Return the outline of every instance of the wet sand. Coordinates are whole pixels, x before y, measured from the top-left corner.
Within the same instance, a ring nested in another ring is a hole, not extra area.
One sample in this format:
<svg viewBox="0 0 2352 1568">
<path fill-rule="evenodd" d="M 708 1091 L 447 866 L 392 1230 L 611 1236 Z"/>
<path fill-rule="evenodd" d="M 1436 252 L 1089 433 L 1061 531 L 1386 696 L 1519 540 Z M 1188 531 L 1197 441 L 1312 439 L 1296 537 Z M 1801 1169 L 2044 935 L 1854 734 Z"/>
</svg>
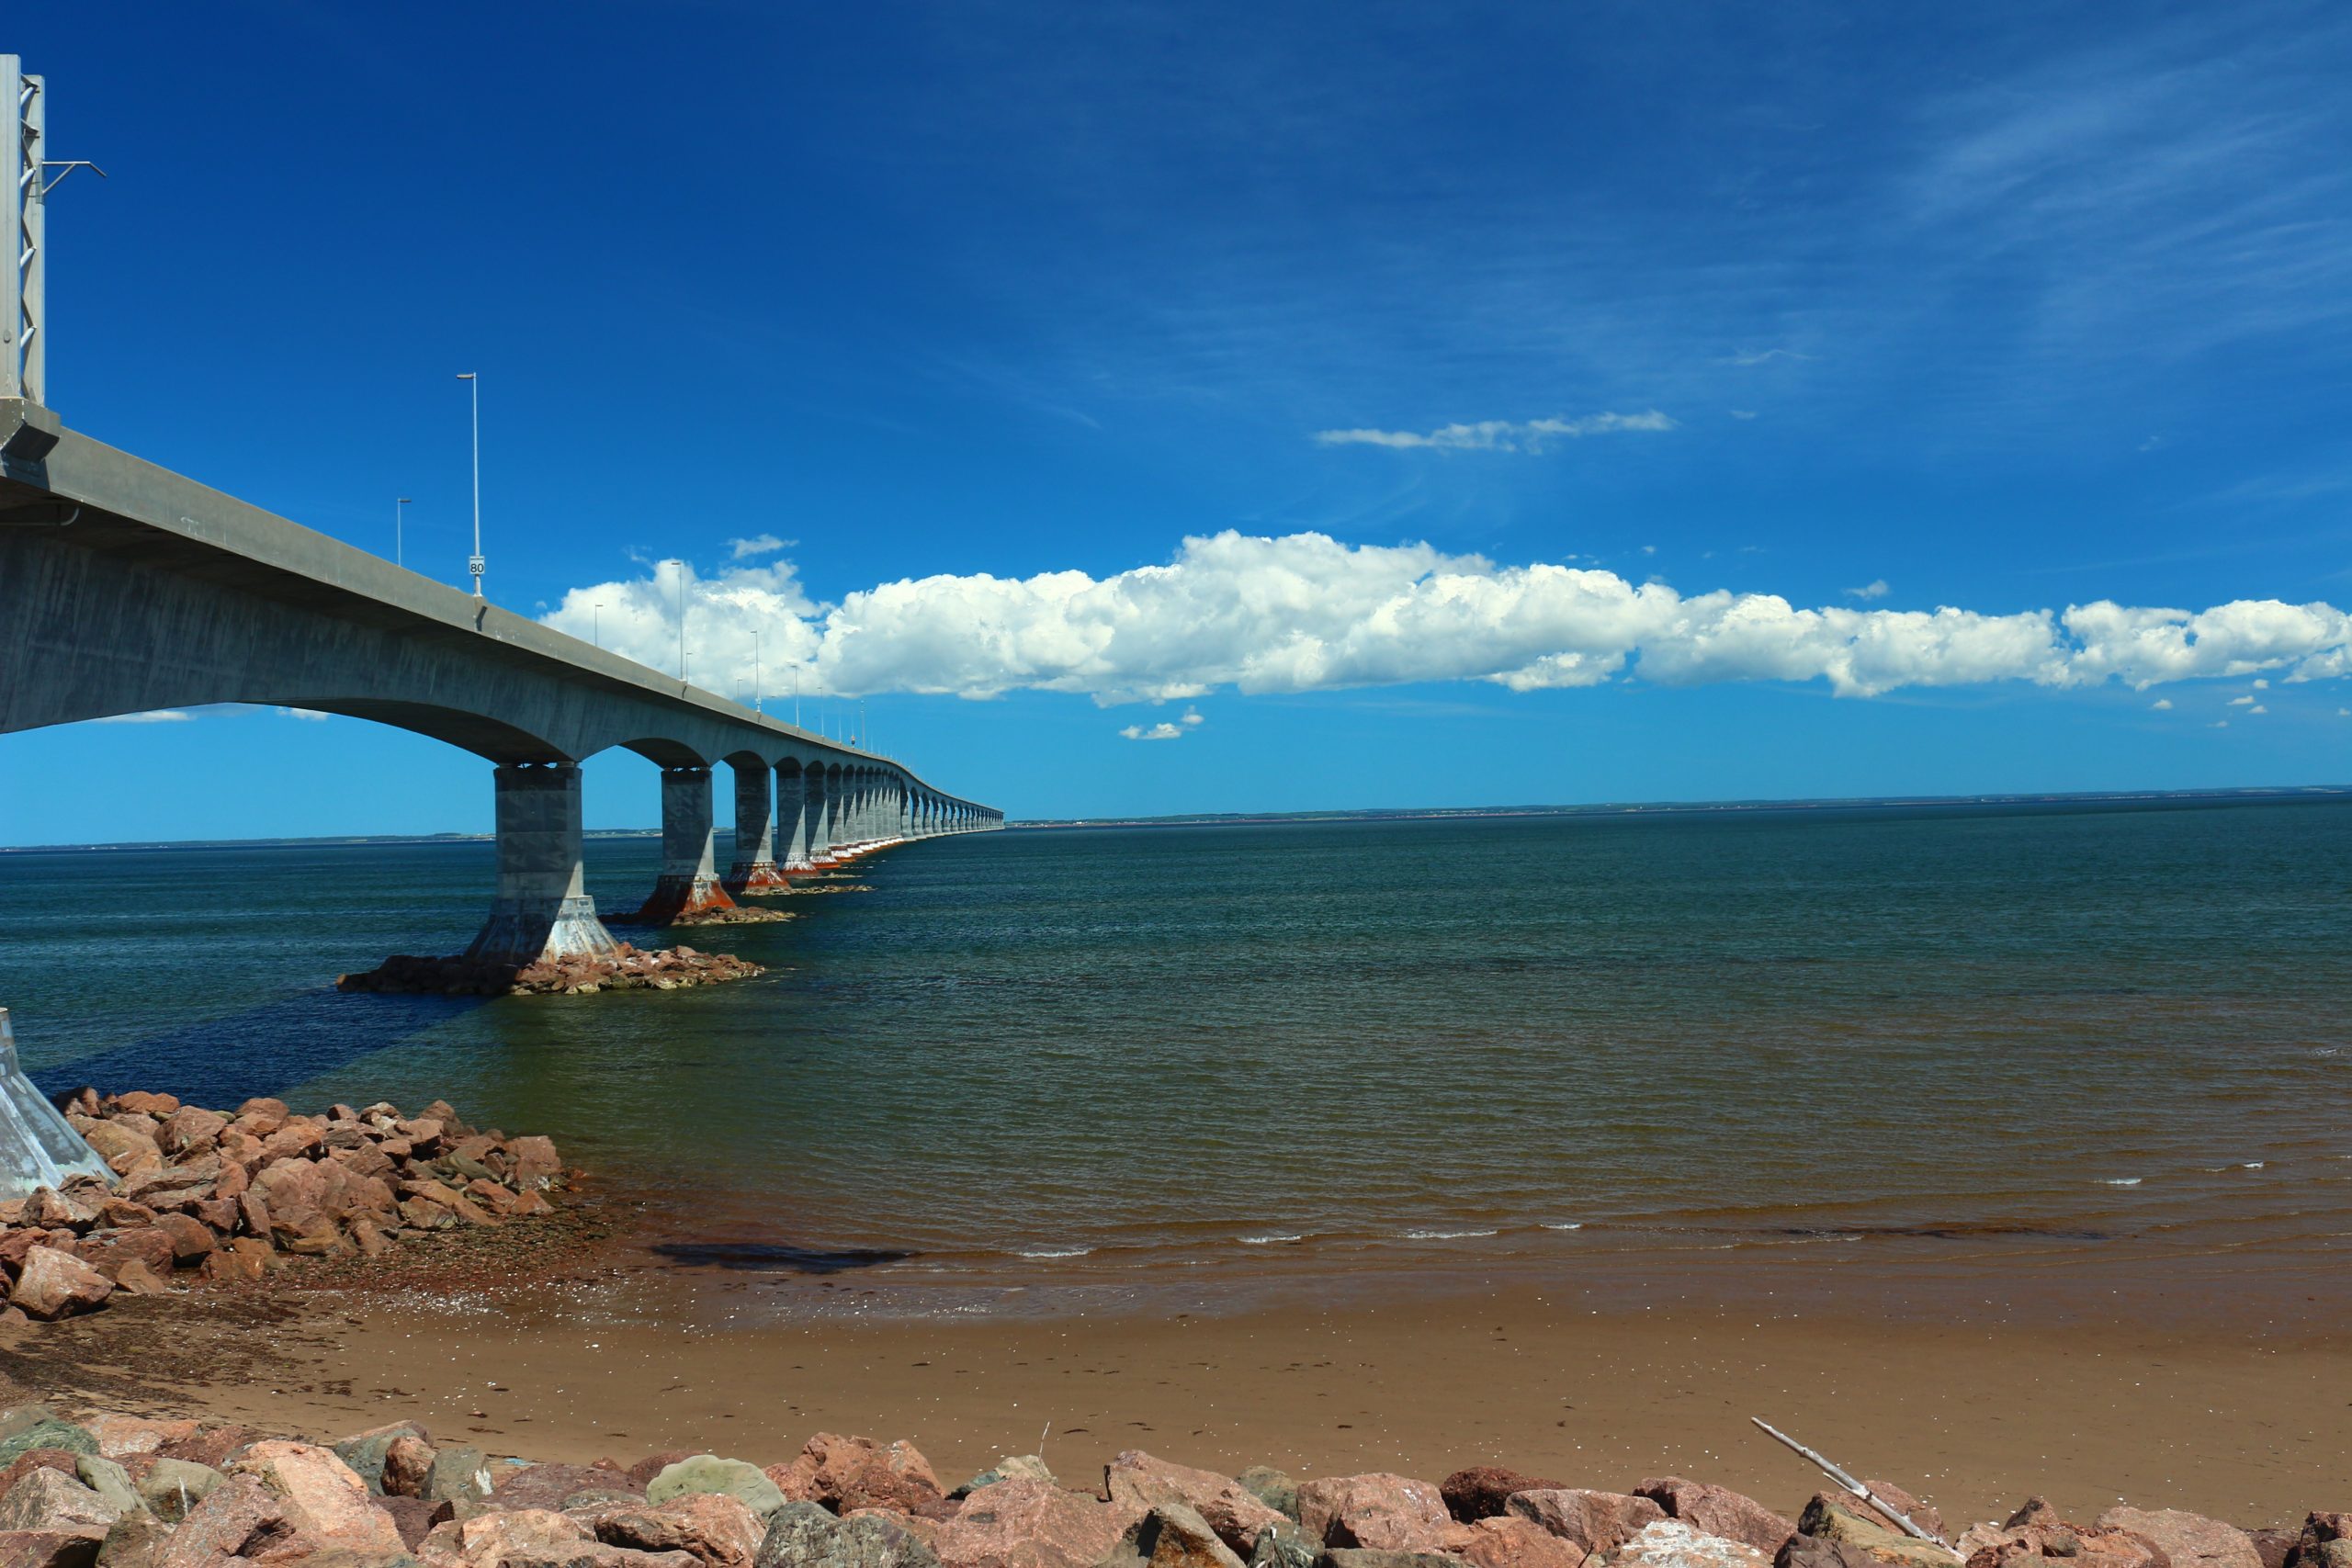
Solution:
<svg viewBox="0 0 2352 1568">
<path fill-rule="evenodd" d="M 1496 1289 L 1408 1302 L 1361 1302 L 1158 1320 L 1127 1316 L 952 1322 L 784 1320 L 726 1309 L 775 1282 L 604 1271 L 532 1286 L 465 1281 L 131 1302 L 96 1317 L 17 1333 L 0 1350 L 8 1393 L 233 1418 L 327 1438 L 406 1416 L 501 1453 L 580 1461 L 684 1447 L 779 1462 L 818 1429 L 911 1438 L 951 1484 L 1001 1454 L 1042 1450 L 1065 1482 L 1087 1483 L 1126 1447 L 1227 1471 L 1268 1461 L 1304 1476 L 1382 1469 L 1435 1479 L 1462 1465 L 1496 1461 L 1573 1483 L 1617 1487 L 1671 1472 L 1737 1487 L 1792 1513 L 1817 1484 L 1809 1469 L 1747 1425 L 1760 1414 L 1865 1474 L 1899 1482 L 1939 1504 L 1952 1525 L 2002 1514 L 2036 1491 L 2081 1518 L 2118 1501 L 2195 1509 L 2250 1527 L 2352 1501 L 2352 1333 L 2303 1324 L 2165 1328 L 2089 1319 L 2021 1324 L 1998 1314 L 1973 1320 L 1656 1303 L 1628 1311 L 1577 1290 Z"/>
</svg>

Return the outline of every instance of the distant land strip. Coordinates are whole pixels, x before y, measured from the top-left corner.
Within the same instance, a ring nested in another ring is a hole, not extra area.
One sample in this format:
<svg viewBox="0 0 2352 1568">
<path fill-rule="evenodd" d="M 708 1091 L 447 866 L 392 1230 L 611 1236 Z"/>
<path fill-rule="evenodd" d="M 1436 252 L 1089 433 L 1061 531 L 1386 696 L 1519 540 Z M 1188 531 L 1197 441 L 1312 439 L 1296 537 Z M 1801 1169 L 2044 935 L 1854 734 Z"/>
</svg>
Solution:
<svg viewBox="0 0 2352 1568">
<path fill-rule="evenodd" d="M 2052 792 L 1934 796 L 1887 796 L 1351 809 L 1007 820 L 1006 827 L 1017 830 L 1521 818 L 1790 813 L 1845 811 L 1920 812 L 2013 808 L 2066 811 L 2181 809 L 2201 807 L 2352 801 L 2352 784 L 2160 791 Z M 0 854 L 229 850 L 261 848 L 403 846 L 493 842 L 489 832 L 447 832 L 417 835 L 359 835 L 182 840 L 130 840 L 40 845 L 0 845 Z M 583 837 L 597 840 L 659 839 L 662 830 L 653 828 L 588 829 Z"/>
</svg>

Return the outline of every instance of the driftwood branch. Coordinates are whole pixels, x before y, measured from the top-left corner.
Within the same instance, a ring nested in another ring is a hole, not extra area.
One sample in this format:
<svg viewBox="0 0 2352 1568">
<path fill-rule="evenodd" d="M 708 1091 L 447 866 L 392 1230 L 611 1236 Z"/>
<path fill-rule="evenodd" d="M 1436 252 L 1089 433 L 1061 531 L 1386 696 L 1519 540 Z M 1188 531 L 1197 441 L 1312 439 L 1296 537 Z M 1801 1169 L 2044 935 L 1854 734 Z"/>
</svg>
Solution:
<svg viewBox="0 0 2352 1568">
<path fill-rule="evenodd" d="M 1927 1529 L 1823 1455 L 1791 1438 L 1759 1417 L 1750 1417 L 1754 1424 L 1772 1438 L 1815 1465 L 1846 1491 L 1896 1522 L 1905 1533 L 1915 1538 L 1949 1549 L 1950 1543 Z"/>
</svg>

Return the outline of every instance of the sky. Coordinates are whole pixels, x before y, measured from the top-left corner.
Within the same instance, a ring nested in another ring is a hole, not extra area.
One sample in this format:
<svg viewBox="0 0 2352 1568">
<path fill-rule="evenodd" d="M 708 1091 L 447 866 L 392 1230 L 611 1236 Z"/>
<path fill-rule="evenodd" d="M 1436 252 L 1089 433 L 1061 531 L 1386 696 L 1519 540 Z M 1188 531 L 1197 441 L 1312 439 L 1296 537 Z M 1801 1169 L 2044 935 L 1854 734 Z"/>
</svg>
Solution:
<svg viewBox="0 0 2352 1568">
<path fill-rule="evenodd" d="M 467 387 L 481 375 L 484 547 L 495 601 L 672 670 L 683 589 L 692 678 L 888 750 L 944 787 L 1021 817 L 2346 783 L 2352 661 L 2352 16 L 2326 5 L 1861 6 L 1206 4 L 342 7 L 230 0 L 196 9 L 85 5 L 27 11 L 0 42 L 48 77 L 54 155 L 95 160 L 51 204 L 51 402 L 74 428 L 387 556 L 402 495 L 406 565 L 461 583 L 469 526 Z M 491 817 L 486 764 L 402 731 L 264 708 L 207 708 L 0 737 L 0 842 L 482 829 Z M 628 753 L 587 760 L 591 826 L 654 822 L 655 771 Z"/>
</svg>

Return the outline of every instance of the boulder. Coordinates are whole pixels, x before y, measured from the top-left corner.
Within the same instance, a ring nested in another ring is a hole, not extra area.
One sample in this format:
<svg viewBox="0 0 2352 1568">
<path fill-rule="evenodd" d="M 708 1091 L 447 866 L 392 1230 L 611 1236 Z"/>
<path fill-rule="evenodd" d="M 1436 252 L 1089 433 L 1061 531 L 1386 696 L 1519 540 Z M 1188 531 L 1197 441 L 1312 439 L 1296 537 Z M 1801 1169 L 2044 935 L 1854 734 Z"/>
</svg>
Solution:
<svg viewBox="0 0 2352 1568">
<path fill-rule="evenodd" d="M 167 1117 L 180 1110 L 182 1102 L 175 1097 L 168 1094 L 134 1090 L 113 1096 L 113 1104 L 119 1111 L 161 1118 Z"/>
<path fill-rule="evenodd" d="M 530 1191 L 551 1185 L 561 1177 L 563 1168 L 552 1141 L 545 1136 L 533 1135 L 508 1140 L 504 1146 L 515 1186 L 520 1190 Z"/>
<path fill-rule="evenodd" d="M 2257 1550 L 2265 1568 L 2283 1568 L 2298 1543 L 2299 1530 L 2279 1527 L 2259 1527 L 2249 1529 L 2246 1532 Z"/>
<path fill-rule="evenodd" d="M 1298 1524 L 1288 1518 L 1261 1530 L 1249 1561 L 1250 1568 L 1312 1568 L 1325 1550 L 1320 1542 L 1311 1540 Z"/>
<path fill-rule="evenodd" d="M 1117 1510 L 1095 1498 L 1038 1481 L 1007 1480 L 973 1494 L 944 1520 L 909 1517 L 903 1526 L 927 1543 L 945 1568 L 1091 1568 L 1122 1541 L 1134 1519 L 1131 1511 Z"/>
<path fill-rule="evenodd" d="M 1464 1524 L 1506 1514 L 1509 1497 L 1521 1491 L 1563 1489 L 1564 1483 L 1534 1478 L 1502 1467 L 1480 1466 L 1456 1471 L 1441 1482 L 1440 1493 L 1453 1517 Z"/>
<path fill-rule="evenodd" d="M 2352 1512 L 2314 1512 L 2309 1515 L 2286 1562 L 2286 1568 L 2352 1568 Z"/>
<path fill-rule="evenodd" d="M 1114 1505 L 1140 1513 L 1161 1509 L 1172 1504 L 1198 1516 L 1236 1555 L 1247 1556 L 1261 1529 L 1285 1517 L 1232 1478 L 1159 1459 L 1136 1450 L 1120 1452 L 1105 1468 L 1105 1494 Z M 1178 1528 L 1188 1528 L 1181 1516 L 1170 1515 Z"/>
<path fill-rule="evenodd" d="M 1466 1537 L 1457 1554 L 1478 1568 L 1582 1568 L 1589 1556 L 1582 1547 L 1525 1518 L 1508 1514 L 1480 1518 L 1467 1528 Z"/>
<path fill-rule="evenodd" d="M 324 1547 L 359 1552 L 397 1553 L 406 1550 L 390 1515 L 375 1506 L 365 1482 L 328 1449 L 298 1442 L 271 1439 L 254 1443 L 224 1468 L 229 1478 L 252 1477 L 282 1500 L 304 1534 Z"/>
<path fill-rule="evenodd" d="M 592 1494 L 605 1500 L 643 1496 L 645 1486 L 615 1471 L 571 1464 L 539 1463 L 512 1468 L 493 1477 L 492 1503 L 498 1507 L 562 1509 L 578 1506 L 571 1499 Z"/>
<path fill-rule="evenodd" d="M 385 1482 L 386 1455 L 393 1442 L 403 1436 L 428 1442 L 426 1429 L 413 1421 L 401 1421 L 364 1431 L 333 1444 L 333 1454 L 356 1474 L 370 1492 L 381 1495 L 390 1490 Z"/>
<path fill-rule="evenodd" d="M 165 1440 L 155 1451 L 162 1456 L 187 1460 L 219 1469 L 232 1456 L 253 1443 L 265 1439 L 268 1435 L 237 1423 L 199 1422 L 193 1433 Z"/>
<path fill-rule="evenodd" d="M 183 1106 L 164 1118 L 154 1139 L 161 1149 L 174 1156 L 208 1150 L 215 1146 L 229 1124 L 229 1119 L 214 1111 L 197 1107 Z"/>
<path fill-rule="evenodd" d="M 1939 1537 L 1946 1536 L 1946 1527 L 1939 1510 L 1894 1483 L 1865 1477 L 1862 1483 L 1888 1506 L 1882 1507 L 1850 1497 L 1843 1499 L 1856 1511 L 1901 1533 L 1901 1527 L 1887 1509 L 1898 1510 L 1920 1527 Z"/>
<path fill-rule="evenodd" d="M 2151 1540 L 2169 1560 L 2172 1568 L 2262 1568 L 2261 1555 L 2251 1537 L 2242 1529 L 2207 1517 L 2178 1510 L 2146 1510 L 2119 1506 L 2104 1511 L 2094 1521 L 2094 1529 L 2127 1531 Z"/>
<path fill-rule="evenodd" d="M 229 1248 L 216 1251 L 204 1258 L 199 1266 L 198 1277 L 207 1284 L 255 1283 L 264 1277 L 268 1248 L 265 1243 L 257 1251 L 244 1245 L 250 1238 L 241 1238 Z"/>
<path fill-rule="evenodd" d="M 1312 1480 L 1300 1483 L 1297 1494 L 1301 1525 L 1309 1537 L 1335 1549 L 1365 1548 L 1386 1551 L 1448 1551 L 1456 1541 L 1461 1529 L 1453 1519 L 1436 1485 L 1385 1472 Z"/>
<path fill-rule="evenodd" d="M 127 1510 L 73 1475 L 45 1465 L 32 1468 L 18 1478 L 0 1499 L 0 1530 L 47 1532 L 74 1530 L 96 1525 L 100 1534 Z"/>
<path fill-rule="evenodd" d="M 436 1448 L 419 1495 L 430 1500 L 481 1500 L 492 1494 L 487 1458 L 481 1449 L 468 1445 L 448 1445 Z"/>
<path fill-rule="evenodd" d="M 1102 1559 L 1098 1568 L 1244 1568 L 1243 1562 L 1200 1513 L 1171 1498 L 1161 1502 L 1129 1529 L 1120 1544 Z"/>
<path fill-rule="evenodd" d="M 431 1501 L 430 1482 L 437 1453 L 420 1428 L 416 1432 L 396 1434 L 387 1441 L 379 1479 L 386 1495 Z"/>
<path fill-rule="evenodd" d="M 817 1502 L 842 1514 L 871 1506 L 920 1514 L 944 1514 L 947 1509 L 943 1491 L 928 1461 L 908 1443 L 895 1442 L 885 1449 L 870 1438 L 820 1433 L 808 1441 L 799 1456 L 785 1466 L 771 1467 L 765 1473 L 784 1499 Z"/>
<path fill-rule="evenodd" d="M 199 1220 L 184 1213 L 167 1213 L 157 1216 L 153 1227 L 168 1236 L 171 1247 L 171 1263 L 179 1266 L 191 1266 L 217 1248 L 218 1242 L 212 1229 Z"/>
<path fill-rule="evenodd" d="M 175 1265 L 175 1248 L 171 1234 L 153 1224 L 109 1233 L 95 1232 L 75 1247 L 74 1255 L 108 1279 L 119 1281 L 121 1269 L 136 1261 L 159 1276 L 169 1273 Z"/>
<path fill-rule="evenodd" d="M 111 1122 L 96 1122 L 83 1130 L 83 1136 L 98 1156 L 120 1177 L 159 1168 L 164 1163 L 163 1152 L 153 1137 Z"/>
<path fill-rule="evenodd" d="M 1962 1560 L 1956 1552 L 1887 1529 L 1840 1500 L 1816 1493 L 1797 1522 L 1800 1534 L 1839 1544 L 1878 1563 L 1899 1565 L 1903 1568 L 1956 1568 Z"/>
<path fill-rule="evenodd" d="M 454 1518 L 456 1505 L 448 1501 L 439 1501 L 406 1496 L 387 1496 L 378 1499 L 377 1506 L 390 1517 L 402 1540 L 411 1551 L 416 1550 L 433 1529 Z"/>
<path fill-rule="evenodd" d="M 194 1419 L 153 1419 L 126 1414 L 104 1413 L 91 1417 L 83 1424 L 96 1441 L 98 1454 L 119 1461 L 139 1454 L 154 1453 L 165 1441 L 192 1435 L 198 1425 Z"/>
<path fill-rule="evenodd" d="M 1799 1533 L 1790 1538 L 1774 1557 L 1774 1568 L 1876 1568 L 1875 1561 L 1860 1550 L 1840 1542 Z"/>
<path fill-rule="evenodd" d="M 11 1303 L 36 1320 L 51 1321 L 98 1309 L 113 1292 L 115 1287 L 101 1273 L 74 1256 L 51 1247 L 34 1247 L 27 1253 L 21 1271 L 9 1298 Z"/>
<path fill-rule="evenodd" d="M 1768 1552 L 1747 1541 L 1705 1532 L 1680 1517 L 1652 1522 L 1610 1554 L 1611 1568 L 1766 1568 L 1787 1537 L 1774 1542 L 1773 1552 Z"/>
<path fill-rule="evenodd" d="M 141 1504 L 158 1517 L 171 1523 L 181 1521 L 225 1479 L 214 1468 L 187 1461 L 158 1457 L 148 1461 L 134 1483 Z"/>
<path fill-rule="evenodd" d="M 1012 1479 L 1040 1480 L 1051 1484 L 1058 1484 L 1057 1479 L 1038 1455 L 1002 1457 L 987 1470 L 979 1472 L 948 1495 L 948 1501 L 959 1503 L 972 1492 L 1004 1480 Z"/>
<path fill-rule="evenodd" d="M 20 1224 L 53 1229 L 83 1230 L 96 1222 L 98 1205 L 80 1202 L 48 1186 L 40 1186 L 25 1200 Z"/>
<path fill-rule="evenodd" d="M 2064 1520 L 2044 1498 L 2031 1497 L 2000 1527 L 1975 1526 L 1961 1537 L 1960 1554 L 1979 1568 L 1998 1568 L 2010 1562 L 2031 1568 L 2024 1560 L 2066 1559 L 2075 1568 L 2169 1568 L 2169 1559 L 2148 1538 L 2128 1530 L 2075 1526 Z M 1825 1496 L 1815 1501 L 1842 1505 L 1843 1499 Z"/>
<path fill-rule="evenodd" d="M 63 1419 L 44 1404 L 29 1404 L 0 1412 L 0 1464 L 10 1464 L 22 1455 L 36 1449 L 57 1450 L 78 1455 L 99 1452 L 97 1438 L 86 1428 Z"/>
<path fill-rule="evenodd" d="M 753 1558 L 753 1568 L 939 1568 L 939 1560 L 928 1546 L 899 1521 L 875 1511 L 840 1519 L 820 1506 L 806 1502 L 787 1502 L 771 1517 Z"/>
<path fill-rule="evenodd" d="M 0 1568 L 93 1568 L 102 1546 L 107 1540 L 113 1527 L 85 1526 L 63 1529 L 40 1531 L 0 1529 Z"/>
<path fill-rule="evenodd" d="M 788 1500 L 774 1480 L 748 1461 L 699 1453 L 666 1466 L 647 1483 L 645 1495 L 649 1503 L 659 1504 L 682 1495 L 705 1493 L 735 1496 L 763 1520 Z"/>
<path fill-rule="evenodd" d="M 1588 1552 L 1608 1552 L 1648 1526 L 1667 1517 L 1662 1508 L 1648 1497 L 1577 1488 L 1553 1488 L 1521 1492 L 1508 1499 L 1509 1511 L 1578 1545 Z"/>
<path fill-rule="evenodd" d="M 574 1561 L 573 1550 L 594 1543 L 588 1528 L 560 1513 L 548 1510 L 488 1511 L 463 1520 L 451 1520 L 433 1527 L 417 1548 L 417 1556 L 427 1568 L 503 1568 L 508 1563 L 558 1563 Z"/>
<path fill-rule="evenodd" d="M 684 1551 L 709 1568 L 751 1568 L 765 1533 L 763 1523 L 742 1500 L 721 1492 L 684 1493 L 662 1503 L 625 1503 L 598 1508 L 593 1529 L 599 1542 L 647 1552 Z"/>
<path fill-rule="evenodd" d="M 170 1287 L 166 1281 L 143 1261 L 134 1258 L 122 1261 L 114 1270 L 111 1277 L 118 1292 L 130 1296 L 153 1296 L 169 1293 Z"/>
<path fill-rule="evenodd" d="M 1634 1492 L 1657 1503 L 1669 1517 L 1682 1521 L 1702 1534 L 1746 1543 L 1770 1557 L 1796 1532 L 1795 1523 L 1751 1498 L 1719 1486 L 1672 1476 L 1643 1481 Z"/>
<path fill-rule="evenodd" d="M 18 1482 L 36 1469 L 45 1468 L 53 1470 L 70 1478 L 78 1480 L 77 1462 L 85 1456 L 67 1450 L 53 1449 L 33 1449 L 26 1451 L 0 1472 L 0 1496 L 5 1496 Z"/>
<path fill-rule="evenodd" d="M 1245 1470 L 1237 1479 L 1244 1488 L 1274 1511 L 1295 1522 L 1298 1517 L 1297 1486 L 1292 1477 L 1279 1469 L 1260 1465 Z"/>
<path fill-rule="evenodd" d="M 1466 1560 L 1446 1552 L 1394 1551 L 1354 1548 L 1328 1550 L 1317 1562 L 1325 1568 L 1464 1568 Z"/>
<path fill-rule="evenodd" d="M 127 1514 L 141 1511 L 145 1506 L 129 1473 L 121 1464 L 101 1456 L 84 1455 L 77 1457 L 74 1472 L 74 1478 L 96 1493 L 118 1518 Z"/>
</svg>

